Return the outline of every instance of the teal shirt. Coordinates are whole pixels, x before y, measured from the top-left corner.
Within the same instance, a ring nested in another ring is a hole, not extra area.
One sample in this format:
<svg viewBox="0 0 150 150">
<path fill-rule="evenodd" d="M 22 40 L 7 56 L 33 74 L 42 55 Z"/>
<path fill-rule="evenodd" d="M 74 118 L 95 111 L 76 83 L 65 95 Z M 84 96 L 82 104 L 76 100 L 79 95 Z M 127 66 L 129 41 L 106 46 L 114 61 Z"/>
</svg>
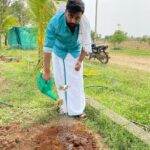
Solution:
<svg viewBox="0 0 150 150">
<path fill-rule="evenodd" d="M 46 31 L 46 36 L 44 44 L 44 50 L 47 49 L 52 49 L 53 52 L 58 56 L 64 59 L 67 55 L 69 53 L 75 58 L 76 58 L 80 55 L 81 51 L 81 46 L 78 41 L 79 29 L 79 25 L 76 26 L 75 31 L 76 32 L 72 33 L 66 23 L 66 18 L 64 13 L 62 11 L 61 13 L 57 13 L 51 20 L 48 25 Z"/>
</svg>

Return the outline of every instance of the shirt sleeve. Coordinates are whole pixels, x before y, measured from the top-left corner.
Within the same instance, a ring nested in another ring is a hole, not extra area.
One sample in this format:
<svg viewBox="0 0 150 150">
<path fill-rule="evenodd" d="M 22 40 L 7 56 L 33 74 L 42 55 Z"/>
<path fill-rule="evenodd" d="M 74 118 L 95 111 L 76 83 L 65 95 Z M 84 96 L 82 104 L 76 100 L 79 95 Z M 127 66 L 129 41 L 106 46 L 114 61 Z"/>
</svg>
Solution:
<svg viewBox="0 0 150 150">
<path fill-rule="evenodd" d="M 56 38 L 55 34 L 56 36 L 55 32 L 55 28 L 53 22 L 54 21 L 50 21 L 50 22 L 47 27 L 46 32 L 46 37 L 45 38 L 43 51 L 46 53 L 48 53 L 52 52 L 52 48 L 53 48 L 55 41 L 55 36 Z"/>
<path fill-rule="evenodd" d="M 82 45 L 85 52 L 86 51 L 88 54 L 92 52 L 91 43 L 92 45 L 91 40 L 91 30 L 89 22 L 87 18 L 83 15 L 80 23 L 79 37 L 79 41 Z"/>
</svg>

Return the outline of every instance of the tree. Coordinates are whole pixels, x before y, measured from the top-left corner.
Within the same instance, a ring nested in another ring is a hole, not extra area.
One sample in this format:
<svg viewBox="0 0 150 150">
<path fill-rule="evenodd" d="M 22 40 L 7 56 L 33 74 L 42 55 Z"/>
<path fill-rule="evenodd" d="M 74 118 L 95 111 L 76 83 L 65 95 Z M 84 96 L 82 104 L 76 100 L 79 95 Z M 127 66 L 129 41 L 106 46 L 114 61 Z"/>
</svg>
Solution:
<svg viewBox="0 0 150 150">
<path fill-rule="evenodd" d="M 13 26 L 20 26 L 18 21 L 16 17 L 12 15 L 10 15 L 6 17 L 3 22 L 2 27 L 2 33 L 5 34 L 5 45 L 7 45 L 7 33 L 9 29 Z"/>
<path fill-rule="evenodd" d="M 29 8 L 27 7 L 25 7 L 23 0 L 20 0 L 16 1 L 11 5 L 10 10 L 11 8 L 11 13 L 18 18 L 18 21 L 21 26 L 25 26 L 26 25 L 30 22 L 31 18 L 29 12 Z"/>
<path fill-rule="evenodd" d="M 45 35 L 45 30 L 50 19 L 55 13 L 56 11 L 56 2 L 60 2 L 59 1 L 49 0 L 28 0 L 28 4 L 30 8 L 33 15 L 33 20 L 34 20 L 38 30 L 38 58 L 39 56 L 38 61 L 38 68 L 39 70 L 42 66 L 43 64 L 43 46 Z"/>
<path fill-rule="evenodd" d="M 9 9 L 8 9 L 11 3 L 11 0 L 1 0 L 0 3 L 0 49 L 1 47 L 2 42 L 1 39 L 3 28 L 3 23 L 5 18 L 8 14 L 9 13 Z"/>
<path fill-rule="evenodd" d="M 148 36 L 147 41 L 150 46 L 150 37 L 149 38 Z"/>
<path fill-rule="evenodd" d="M 109 41 L 115 45 L 116 48 L 116 44 L 119 45 L 120 45 L 120 43 L 127 40 L 128 39 L 127 35 L 128 34 L 120 30 L 116 30 L 112 36 Z"/>
<path fill-rule="evenodd" d="M 101 39 L 101 35 L 100 34 L 96 34 L 96 36 L 95 35 L 95 31 L 91 31 L 91 36 L 93 43 L 95 38 L 96 37 L 96 40 L 100 40 Z"/>
<path fill-rule="evenodd" d="M 112 36 L 108 35 L 106 35 L 104 39 L 106 40 L 110 40 Z"/>
<path fill-rule="evenodd" d="M 19 24 L 17 20 L 17 18 L 12 15 L 10 15 L 10 8 L 12 1 L 10 0 L 1 0 L 0 3 L 0 47 L 1 49 L 2 42 L 1 38 L 2 34 L 5 34 L 5 45 L 6 43 L 6 33 L 9 29 L 10 28 L 15 25 L 17 25 L 18 27 Z"/>
<path fill-rule="evenodd" d="M 147 42 L 148 40 L 148 36 L 146 35 L 144 35 L 141 39 L 142 42 Z"/>
</svg>

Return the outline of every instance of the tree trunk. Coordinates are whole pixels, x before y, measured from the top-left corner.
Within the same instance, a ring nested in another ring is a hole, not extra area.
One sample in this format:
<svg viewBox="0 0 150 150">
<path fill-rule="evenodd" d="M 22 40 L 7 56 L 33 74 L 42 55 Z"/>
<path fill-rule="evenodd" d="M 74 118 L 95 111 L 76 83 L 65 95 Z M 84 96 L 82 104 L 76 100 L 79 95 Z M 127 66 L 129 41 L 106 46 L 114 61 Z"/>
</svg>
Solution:
<svg viewBox="0 0 150 150">
<path fill-rule="evenodd" d="M 5 34 L 5 46 L 7 46 L 7 34 Z"/>
<path fill-rule="evenodd" d="M 1 32 L 0 33 L 0 50 L 2 46 L 2 43 Z"/>
<path fill-rule="evenodd" d="M 44 36 L 44 30 L 42 29 L 44 29 L 42 25 L 39 25 L 38 38 L 38 44 L 39 48 L 38 49 L 38 61 L 37 68 L 39 71 L 42 67 L 43 69 L 43 50 Z"/>
</svg>

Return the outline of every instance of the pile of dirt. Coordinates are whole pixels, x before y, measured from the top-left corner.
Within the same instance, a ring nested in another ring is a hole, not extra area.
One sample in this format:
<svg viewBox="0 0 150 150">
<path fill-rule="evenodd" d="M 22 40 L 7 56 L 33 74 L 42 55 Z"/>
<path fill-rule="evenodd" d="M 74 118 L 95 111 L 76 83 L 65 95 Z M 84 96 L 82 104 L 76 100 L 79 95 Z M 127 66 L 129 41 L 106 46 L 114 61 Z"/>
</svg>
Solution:
<svg viewBox="0 0 150 150">
<path fill-rule="evenodd" d="M 2 150 L 6 149 L 17 150 L 96 150 L 101 149 L 105 150 L 106 149 L 104 144 L 102 143 L 104 142 L 96 142 L 101 139 L 96 140 L 98 139 L 96 137 L 93 133 L 86 129 L 86 127 L 81 123 L 77 121 L 75 121 L 71 119 L 62 118 L 58 120 L 60 121 L 54 121 L 45 125 L 37 125 L 31 128 L 21 128 L 20 124 L 18 123 L 11 124 L 10 126 L 0 127 L 0 149 Z"/>
</svg>

